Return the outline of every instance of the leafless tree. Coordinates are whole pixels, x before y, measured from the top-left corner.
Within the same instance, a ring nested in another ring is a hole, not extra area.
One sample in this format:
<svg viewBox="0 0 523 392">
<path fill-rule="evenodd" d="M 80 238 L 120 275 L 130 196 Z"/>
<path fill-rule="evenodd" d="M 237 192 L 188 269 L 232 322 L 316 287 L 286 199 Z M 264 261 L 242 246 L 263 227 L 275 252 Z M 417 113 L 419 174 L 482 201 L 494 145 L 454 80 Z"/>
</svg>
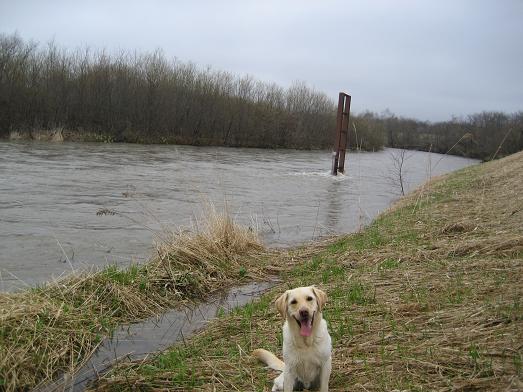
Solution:
<svg viewBox="0 0 523 392">
<path fill-rule="evenodd" d="M 392 149 L 389 153 L 391 160 L 392 165 L 389 170 L 388 177 L 393 184 L 398 187 L 403 197 L 405 195 L 406 177 L 407 172 L 405 167 L 405 163 L 410 157 L 408 150 L 402 149 Z"/>
</svg>

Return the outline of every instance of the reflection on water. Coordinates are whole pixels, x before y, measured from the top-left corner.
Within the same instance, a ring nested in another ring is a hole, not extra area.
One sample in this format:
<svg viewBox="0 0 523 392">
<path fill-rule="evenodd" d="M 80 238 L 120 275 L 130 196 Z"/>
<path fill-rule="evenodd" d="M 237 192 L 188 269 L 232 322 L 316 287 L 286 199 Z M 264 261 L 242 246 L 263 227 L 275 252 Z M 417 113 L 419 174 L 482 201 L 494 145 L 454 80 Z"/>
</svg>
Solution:
<svg viewBox="0 0 523 392">
<path fill-rule="evenodd" d="M 330 227 L 328 228 L 332 231 L 337 232 L 341 231 L 339 224 L 339 212 L 342 208 L 341 201 L 342 197 L 340 192 L 342 192 L 341 185 L 339 181 L 333 181 L 328 185 L 326 195 L 327 198 L 326 203 L 326 220 Z"/>
<path fill-rule="evenodd" d="M 75 269 L 112 263 L 126 265 L 133 260 L 141 262 L 151 254 L 155 235 L 164 229 L 190 225 L 201 210 L 202 204 L 209 200 L 220 206 L 226 201 L 231 213 L 240 223 L 257 226 L 266 244 L 272 246 L 286 246 L 310 240 L 326 234 L 356 231 L 389 206 L 399 193 L 391 156 L 399 150 L 387 150 L 375 153 L 347 154 L 346 175 L 334 177 L 330 175 L 331 153 L 327 151 L 266 150 L 205 147 L 117 144 L 0 142 L 0 290 L 30 286 Z M 405 162 L 406 188 L 411 189 L 434 175 L 457 169 L 477 162 L 469 159 L 410 151 Z M 97 214 L 103 208 L 116 214 Z"/>
</svg>

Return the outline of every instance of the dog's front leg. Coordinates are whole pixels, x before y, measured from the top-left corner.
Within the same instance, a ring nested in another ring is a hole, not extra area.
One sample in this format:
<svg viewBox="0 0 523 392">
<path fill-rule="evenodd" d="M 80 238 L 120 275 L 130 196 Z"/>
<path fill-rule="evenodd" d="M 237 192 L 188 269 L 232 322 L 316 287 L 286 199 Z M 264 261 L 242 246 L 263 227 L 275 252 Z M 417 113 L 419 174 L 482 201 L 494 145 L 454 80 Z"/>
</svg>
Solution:
<svg viewBox="0 0 523 392">
<path fill-rule="evenodd" d="M 284 373 L 284 379 L 283 388 L 284 392 L 292 392 L 294 387 L 295 377 L 288 369 L 288 366 L 285 366 Z"/>
<path fill-rule="evenodd" d="M 328 392 L 329 387 L 328 387 L 331 371 L 331 357 L 329 357 L 322 367 L 320 374 L 320 392 Z"/>
</svg>

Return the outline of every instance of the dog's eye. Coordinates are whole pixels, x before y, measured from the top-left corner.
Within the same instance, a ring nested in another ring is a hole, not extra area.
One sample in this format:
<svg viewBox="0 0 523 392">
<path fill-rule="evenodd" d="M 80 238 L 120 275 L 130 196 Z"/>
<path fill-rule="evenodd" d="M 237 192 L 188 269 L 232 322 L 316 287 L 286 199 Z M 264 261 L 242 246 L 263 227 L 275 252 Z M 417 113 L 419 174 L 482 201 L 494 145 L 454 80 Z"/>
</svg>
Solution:
<svg viewBox="0 0 523 392">
<path fill-rule="evenodd" d="M 307 301 L 312 301 L 313 299 L 313 297 L 309 296 L 307 297 Z"/>
<path fill-rule="evenodd" d="M 297 300 L 295 299 L 293 299 L 290 303 L 294 305 L 295 304 L 297 304 Z"/>
</svg>

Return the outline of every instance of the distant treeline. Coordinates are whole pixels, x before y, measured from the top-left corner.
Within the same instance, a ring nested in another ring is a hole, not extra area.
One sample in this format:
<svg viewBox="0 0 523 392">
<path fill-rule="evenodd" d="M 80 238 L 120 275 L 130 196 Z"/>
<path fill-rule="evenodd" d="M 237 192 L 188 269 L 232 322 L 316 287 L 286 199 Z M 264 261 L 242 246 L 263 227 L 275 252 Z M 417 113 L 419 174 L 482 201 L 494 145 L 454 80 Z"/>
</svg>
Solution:
<svg viewBox="0 0 523 392">
<path fill-rule="evenodd" d="M 373 133 L 381 135 L 384 145 L 388 147 L 404 148 L 457 155 L 487 160 L 497 157 L 497 158 L 523 150 L 523 111 L 510 114 L 499 112 L 490 112 L 486 111 L 461 118 L 454 118 L 448 121 L 432 123 L 407 118 L 399 117 L 387 112 L 379 114 L 369 112 L 359 115 L 355 120 L 360 129 L 371 129 Z"/>
<path fill-rule="evenodd" d="M 331 148 L 334 140 L 336 109 L 334 100 L 298 81 L 286 89 L 276 85 L 258 81 L 249 76 L 238 77 L 226 72 L 198 68 L 194 64 L 166 59 L 160 51 L 148 54 L 122 53 L 114 54 L 86 49 L 72 51 L 59 48 L 52 43 L 45 46 L 23 40 L 16 35 L 0 35 L 0 137 L 7 138 L 14 134 L 23 135 L 44 131 L 59 131 L 66 139 L 124 142 L 314 149 Z M 429 123 L 398 117 L 388 113 L 376 114 L 369 112 L 351 116 L 349 147 L 376 151 L 384 146 L 412 148 L 488 159 L 496 154 L 500 156 L 523 149 L 523 112 L 510 114 L 487 112 L 439 123 Z"/>
<path fill-rule="evenodd" d="M 51 43 L 44 47 L 31 42 L 25 42 L 16 35 L 0 36 L 0 137 L 16 131 L 63 129 L 67 132 L 84 133 L 90 137 L 97 134 L 101 140 L 148 143 L 175 143 L 179 144 L 302 148 L 326 148 L 332 145 L 335 125 L 334 102 L 325 95 L 297 82 L 286 90 L 274 84 L 262 83 L 249 76 L 235 77 L 230 73 L 198 68 L 194 64 L 168 60 L 158 51 L 145 55 L 125 53 L 110 55 L 103 51 L 95 52 L 88 49 L 72 51 L 61 49 Z"/>
</svg>

